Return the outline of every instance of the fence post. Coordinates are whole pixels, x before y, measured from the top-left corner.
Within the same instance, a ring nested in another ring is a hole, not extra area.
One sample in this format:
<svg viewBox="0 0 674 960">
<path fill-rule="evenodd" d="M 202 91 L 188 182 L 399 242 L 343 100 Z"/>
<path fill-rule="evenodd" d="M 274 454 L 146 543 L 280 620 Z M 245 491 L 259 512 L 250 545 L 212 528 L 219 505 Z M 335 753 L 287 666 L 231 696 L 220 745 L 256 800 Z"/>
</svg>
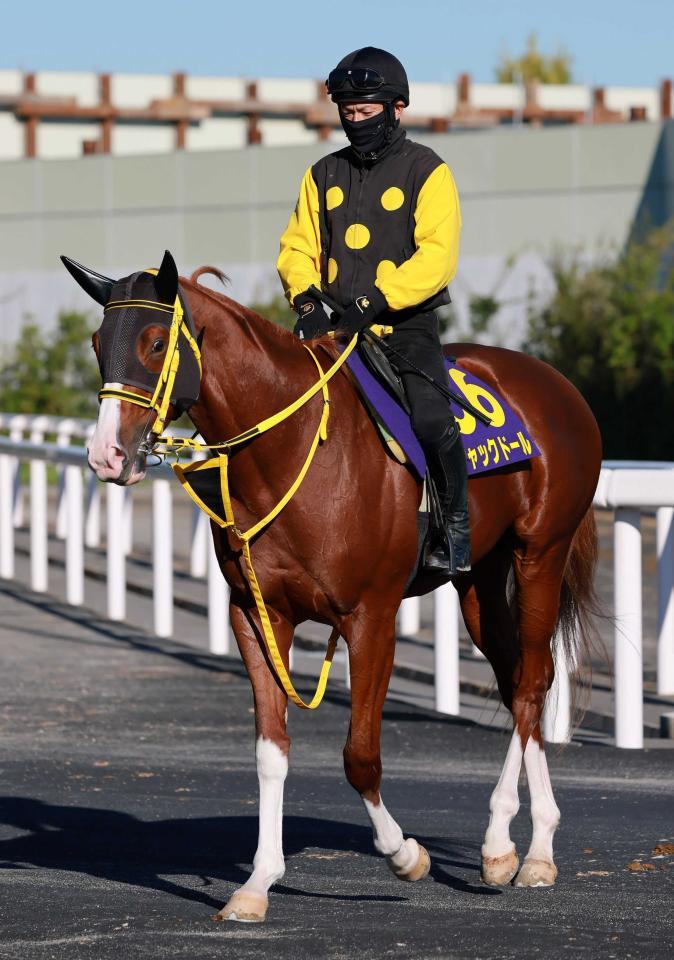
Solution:
<svg viewBox="0 0 674 960">
<path fill-rule="evenodd" d="M 101 536 L 100 528 L 101 506 L 101 500 L 100 483 L 94 473 L 89 476 L 87 483 L 87 498 L 85 528 L 85 543 L 87 547 L 95 548 L 100 546 Z"/>
<path fill-rule="evenodd" d="M 419 633 L 420 625 L 420 602 L 418 597 L 410 597 L 403 600 L 400 606 L 399 615 L 399 631 L 402 636 L 414 636 Z"/>
<path fill-rule="evenodd" d="M 123 488 L 124 495 L 123 510 L 124 544 L 125 555 L 130 555 L 133 550 L 133 535 L 134 531 L 133 524 L 133 510 L 134 506 L 133 502 L 132 487 L 127 486 Z"/>
<path fill-rule="evenodd" d="M 173 632 L 173 526 L 171 485 L 169 479 L 157 478 L 152 481 L 152 535 L 154 614 L 154 631 L 158 637 L 169 637 Z"/>
<path fill-rule="evenodd" d="M 207 515 L 195 504 L 192 509 L 192 534 L 190 554 L 190 575 L 195 578 L 202 578 L 207 574 L 208 564 L 208 553 L 210 537 L 209 521 Z"/>
<path fill-rule="evenodd" d="M 55 534 L 57 538 L 62 540 L 66 539 L 68 530 L 68 512 L 66 484 L 66 470 L 61 466 L 57 467 L 58 477 L 57 514 L 55 528 Z M 72 433 L 76 428 L 76 422 L 69 418 L 59 421 L 56 439 L 56 444 L 60 447 L 66 447 L 70 445 Z"/>
<path fill-rule="evenodd" d="M 435 709 L 442 714 L 460 715 L 459 658 L 459 614 L 458 595 L 452 583 L 448 583 L 434 590 L 434 657 L 435 679 Z"/>
<path fill-rule="evenodd" d="M 616 620 L 614 636 L 615 640 L 615 738 L 617 747 L 639 749 L 643 747 L 643 689 L 642 632 L 641 537 L 639 508 L 619 508 L 615 509 L 614 546 L 614 609 Z"/>
<path fill-rule="evenodd" d="M 14 504 L 14 470 L 15 458 L 0 454 L 0 577 L 11 579 L 14 575 L 14 526 L 13 522 Z"/>
<path fill-rule="evenodd" d="M 21 478 L 20 463 L 18 458 L 12 457 L 12 464 L 13 496 L 13 523 L 14 527 L 18 528 L 22 526 L 24 521 L 23 500 L 23 492 L 21 482 Z M 28 418 L 24 415 L 17 415 L 12 418 L 9 435 L 11 440 L 15 442 L 21 442 L 24 438 L 24 432 L 28 427 Z"/>
<path fill-rule="evenodd" d="M 209 651 L 214 654 L 225 655 L 230 651 L 229 588 L 221 573 L 211 536 L 209 538 L 208 565 L 208 609 Z"/>
<path fill-rule="evenodd" d="M 124 509 L 124 487 L 110 482 L 107 486 L 107 510 L 106 525 L 107 547 L 107 595 L 108 617 L 112 620 L 120 621 L 125 619 L 126 613 L 126 585 Z"/>
<path fill-rule="evenodd" d="M 65 497 L 66 575 L 66 595 L 68 604 L 81 605 L 84 599 L 83 518 L 83 481 L 81 467 L 69 464 L 65 469 L 64 483 Z"/>
<path fill-rule="evenodd" d="M 48 584 L 48 542 L 47 519 L 47 464 L 41 460 L 30 460 L 30 544 L 31 566 L 31 588 L 38 592 L 46 592 Z"/>
<path fill-rule="evenodd" d="M 658 580 L 658 635 L 657 658 L 657 691 L 659 695 L 670 696 L 674 695 L 674 507 L 659 507 L 656 512 L 657 570 Z"/>
</svg>

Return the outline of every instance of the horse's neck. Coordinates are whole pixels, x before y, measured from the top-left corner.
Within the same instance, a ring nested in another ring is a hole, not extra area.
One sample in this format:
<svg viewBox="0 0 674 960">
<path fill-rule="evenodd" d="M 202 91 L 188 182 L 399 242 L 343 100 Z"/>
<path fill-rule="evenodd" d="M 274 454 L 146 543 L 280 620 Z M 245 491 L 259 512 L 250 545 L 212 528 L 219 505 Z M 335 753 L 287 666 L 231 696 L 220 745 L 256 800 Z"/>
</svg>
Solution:
<svg viewBox="0 0 674 960">
<path fill-rule="evenodd" d="M 235 436 L 287 405 L 297 396 L 309 370 L 306 357 L 297 340 L 286 332 L 230 300 L 215 300 L 202 296 L 190 298 L 196 329 L 205 328 L 202 349 L 203 369 L 200 400 L 191 413 L 194 423 L 207 442 L 212 443 Z"/>
</svg>

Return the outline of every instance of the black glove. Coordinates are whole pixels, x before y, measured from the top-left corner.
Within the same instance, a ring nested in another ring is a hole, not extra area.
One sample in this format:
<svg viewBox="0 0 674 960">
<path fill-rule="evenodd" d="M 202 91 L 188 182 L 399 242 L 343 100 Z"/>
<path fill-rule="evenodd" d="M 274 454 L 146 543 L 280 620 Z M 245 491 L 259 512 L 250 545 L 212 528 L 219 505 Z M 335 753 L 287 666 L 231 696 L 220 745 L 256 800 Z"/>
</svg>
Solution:
<svg viewBox="0 0 674 960">
<path fill-rule="evenodd" d="M 321 302 L 306 293 L 299 294 L 294 298 L 293 305 L 298 315 L 298 319 L 293 331 L 295 335 L 304 339 L 312 339 L 320 336 L 333 328 L 334 324 L 328 316 Z"/>
<path fill-rule="evenodd" d="M 345 335 L 351 338 L 363 328 L 372 324 L 388 307 L 385 296 L 374 286 L 365 294 L 357 297 L 345 310 L 340 317 L 338 325 L 338 334 Z"/>
</svg>

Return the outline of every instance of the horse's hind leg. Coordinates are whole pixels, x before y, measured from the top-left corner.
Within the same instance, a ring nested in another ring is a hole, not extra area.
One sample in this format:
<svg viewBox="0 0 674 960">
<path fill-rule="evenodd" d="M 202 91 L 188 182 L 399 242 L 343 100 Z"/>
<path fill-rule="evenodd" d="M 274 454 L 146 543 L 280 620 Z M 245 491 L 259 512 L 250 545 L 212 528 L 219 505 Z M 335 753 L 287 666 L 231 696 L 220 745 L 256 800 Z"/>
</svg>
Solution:
<svg viewBox="0 0 674 960">
<path fill-rule="evenodd" d="M 380 791 L 382 769 L 380 751 L 381 715 L 391 673 L 395 643 L 395 613 L 376 621 L 361 608 L 344 630 L 349 652 L 352 710 L 348 735 L 344 750 L 344 766 L 348 781 L 361 796 L 372 825 L 375 847 L 385 858 L 392 872 L 401 880 L 412 881 L 423 879 L 430 871 L 430 858 L 425 848 L 412 838 L 405 839 L 401 829 L 382 802 Z"/>
<path fill-rule="evenodd" d="M 248 611 L 232 605 L 230 611 L 232 625 L 254 692 L 256 732 L 256 762 L 259 784 L 259 827 L 258 844 L 253 863 L 253 871 L 246 883 L 234 892 L 227 903 L 214 919 L 259 922 L 265 919 L 268 903 L 268 889 L 284 875 L 285 867 L 282 842 L 283 792 L 288 769 L 289 738 L 286 732 L 287 697 L 278 685 L 262 651 L 257 631 L 254 627 Z M 286 664 L 293 632 L 292 627 L 275 612 L 269 609 L 277 641 Z"/>
<path fill-rule="evenodd" d="M 516 630 L 507 599 L 507 580 L 513 560 L 512 547 L 503 542 L 498 545 L 474 567 L 469 577 L 458 582 L 462 612 L 467 629 L 474 643 L 485 655 L 493 667 L 503 702 L 508 709 L 512 708 L 513 686 L 513 673 L 518 660 L 518 646 Z M 518 782 L 522 760 L 522 749 L 519 737 L 516 732 L 511 739 L 502 773 L 490 799 L 490 819 L 481 852 L 481 879 L 489 885 L 504 885 L 509 883 L 518 872 L 519 862 L 515 846 L 510 837 L 510 824 L 519 809 Z"/>
</svg>

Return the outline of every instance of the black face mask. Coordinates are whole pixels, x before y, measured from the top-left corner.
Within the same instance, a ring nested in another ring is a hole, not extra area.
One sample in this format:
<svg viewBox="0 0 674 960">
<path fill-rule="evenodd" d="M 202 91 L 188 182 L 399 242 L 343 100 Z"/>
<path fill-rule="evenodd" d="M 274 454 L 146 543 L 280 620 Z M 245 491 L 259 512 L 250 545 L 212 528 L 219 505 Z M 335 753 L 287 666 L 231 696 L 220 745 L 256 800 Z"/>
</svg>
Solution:
<svg viewBox="0 0 674 960">
<path fill-rule="evenodd" d="M 153 394 L 158 380 L 158 373 L 147 370 L 138 357 L 135 349 L 137 340 L 145 328 L 151 325 L 163 327 L 168 341 L 172 318 L 172 304 L 167 304 L 166 312 L 137 305 L 105 310 L 103 320 L 98 332 L 100 343 L 100 367 L 103 383 L 121 383 L 131 387 L 139 387 Z M 172 393 L 171 401 L 179 414 L 188 409 L 198 399 L 200 390 L 200 371 L 194 354 L 182 336 L 179 337 L 180 361 Z M 157 292 L 151 276 L 144 272 L 137 272 L 115 283 L 113 287 L 110 302 L 147 300 L 157 302 Z M 181 295 L 186 324 L 192 336 L 196 338 L 195 328 L 185 300 Z"/>
<path fill-rule="evenodd" d="M 343 129 L 352 146 L 358 153 L 365 154 L 377 153 L 389 142 L 394 131 L 399 126 L 399 120 L 396 120 L 393 111 L 389 104 L 385 104 L 382 112 L 364 120 L 356 121 L 347 120 L 340 111 L 340 118 Z"/>
</svg>

